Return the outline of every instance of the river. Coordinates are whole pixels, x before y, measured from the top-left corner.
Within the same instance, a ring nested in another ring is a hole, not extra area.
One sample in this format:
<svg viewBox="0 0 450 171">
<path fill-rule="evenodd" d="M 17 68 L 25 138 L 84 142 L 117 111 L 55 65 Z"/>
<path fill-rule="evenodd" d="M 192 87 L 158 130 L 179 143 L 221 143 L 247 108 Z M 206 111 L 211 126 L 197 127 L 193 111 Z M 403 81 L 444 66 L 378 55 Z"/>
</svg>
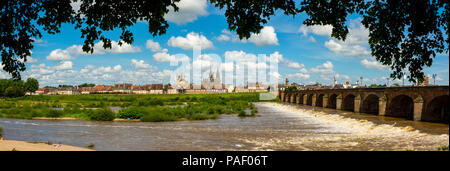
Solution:
<svg viewBox="0 0 450 171">
<path fill-rule="evenodd" d="M 221 115 L 217 120 L 164 122 L 159 123 L 133 122 L 105 122 L 62 120 L 38 120 L 0 119 L 0 123 L 4 128 L 4 135 L 6 139 L 29 141 L 33 142 L 41 141 L 85 147 L 92 143 L 96 144 L 94 150 L 211 150 L 345 150 L 435 150 L 439 147 L 449 145 L 449 126 L 445 124 L 408 121 L 400 118 L 382 117 L 328 109 L 314 108 L 309 106 L 275 103 L 254 103 L 259 112 L 257 117 L 240 118 L 235 115 Z"/>
</svg>

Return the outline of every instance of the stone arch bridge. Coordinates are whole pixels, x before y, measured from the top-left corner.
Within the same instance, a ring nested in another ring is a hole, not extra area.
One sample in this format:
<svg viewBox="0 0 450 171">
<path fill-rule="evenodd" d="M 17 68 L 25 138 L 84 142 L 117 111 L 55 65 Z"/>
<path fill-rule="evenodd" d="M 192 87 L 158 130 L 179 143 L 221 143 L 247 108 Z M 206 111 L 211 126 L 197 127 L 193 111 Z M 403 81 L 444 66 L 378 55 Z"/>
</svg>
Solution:
<svg viewBox="0 0 450 171">
<path fill-rule="evenodd" d="M 280 91 L 279 95 L 282 102 L 294 103 L 299 104 L 328 108 L 373 114 L 383 116 L 403 117 L 410 120 L 449 123 L 449 86 L 429 86 L 425 87 L 399 87 L 377 88 L 342 89 L 301 90 L 293 91 Z"/>
</svg>

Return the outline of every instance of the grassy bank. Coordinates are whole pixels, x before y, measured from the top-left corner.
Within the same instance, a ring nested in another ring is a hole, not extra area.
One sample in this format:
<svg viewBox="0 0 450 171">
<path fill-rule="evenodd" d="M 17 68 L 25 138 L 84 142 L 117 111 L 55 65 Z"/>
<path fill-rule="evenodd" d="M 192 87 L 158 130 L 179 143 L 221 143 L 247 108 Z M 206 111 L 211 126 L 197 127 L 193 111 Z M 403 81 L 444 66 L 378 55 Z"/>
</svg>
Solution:
<svg viewBox="0 0 450 171">
<path fill-rule="evenodd" d="M 129 119 L 139 119 L 145 122 L 175 121 L 181 119 L 196 120 L 213 119 L 217 118 L 220 114 L 238 114 L 242 117 L 253 116 L 258 112 L 250 102 L 259 102 L 259 93 L 237 93 L 235 94 L 214 94 L 192 95 L 183 94 L 179 95 L 51 95 L 29 96 L 14 98 L 8 98 L 0 99 L 0 117 L 8 118 L 27 119 L 31 119 L 37 117 L 60 118 L 65 117 L 71 117 L 83 120 L 112 121 L 116 118 Z M 120 107 L 119 112 L 113 112 L 110 107 Z"/>
</svg>

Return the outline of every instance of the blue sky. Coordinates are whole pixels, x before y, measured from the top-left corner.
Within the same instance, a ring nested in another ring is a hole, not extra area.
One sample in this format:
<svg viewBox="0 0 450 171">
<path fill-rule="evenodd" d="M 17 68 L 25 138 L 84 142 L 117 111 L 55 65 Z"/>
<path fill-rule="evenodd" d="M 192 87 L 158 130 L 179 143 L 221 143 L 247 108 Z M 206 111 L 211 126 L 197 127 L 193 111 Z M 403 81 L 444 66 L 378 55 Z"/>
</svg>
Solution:
<svg viewBox="0 0 450 171">
<path fill-rule="evenodd" d="M 294 18 L 278 12 L 264 28 L 259 35 L 254 35 L 248 40 L 238 40 L 236 34 L 227 30 L 228 26 L 223 11 L 217 9 L 204 0 L 181 0 L 179 13 L 169 13 L 166 17 L 170 25 L 165 35 L 153 37 L 148 31 L 148 23 L 140 22 L 131 27 L 135 40 L 132 45 L 114 47 L 110 50 L 103 50 L 98 47 L 92 56 L 80 52 L 80 46 L 83 42 L 80 31 L 74 29 L 73 25 L 67 24 L 62 25 L 61 33 L 54 35 L 43 34 L 43 37 L 34 43 L 35 47 L 32 51 L 32 60 L 26 63 L 27 71 L 22 73 L 24 78 L 31 77 L 37 78 L 42 86 L 50 85 L 69 84 L 75 85 L 87 82 L 99 84 L 130 83 L 138 84 L 157 83 L 167 83 L 176 72 L 176 66 L 170 66 L 170 61 L 182 61 L 188 59 L 193 60 L 192 45 L 199 45 L 203 47 L 202 54 L 216 54 L 220 56 L 223 62 L 227 55 L 240 59 L 262 54 L 278 57 L 278 73 L 274 74 L 282 82 L 287 76 L 290 81 L 305 84 L 311 84 L 317 82 L 324 84 L 332 84 L 334 75 L 340 84 L 349 79 L 353 84 L 362 76 L 365 84 L 385 84 L 390 72 L 388 67 L 381 65 L 370 56 L 370 50 L 367 42 L 368 31 L 360 25 L 361 16 L 353 15 L 349 17 L 350 34 L 345 43 L 330 37 L 331 27 L 327 26 L 320 26 L 308 27 L 301 25 L 306 17 L 303 13 Z M 432 67 L 424 69 L 427 75 L 438 74 L 436 81 L 439 84 L 449 85 L 449 59 L 448 54 L 440 54 L 435 59 Z M 108 37 L 115 41 L 119 40 L 120 30 L 107 33 Z M 10 78 L 8 74 L 2 71 L 0 78 Z M 184 58 L 173 56 L 176 54 L 185 54 Z M 224 66 L 217 65 L 224 71 Z M 393 82 L 402 82 L 398 80 Z"/>
</svg>

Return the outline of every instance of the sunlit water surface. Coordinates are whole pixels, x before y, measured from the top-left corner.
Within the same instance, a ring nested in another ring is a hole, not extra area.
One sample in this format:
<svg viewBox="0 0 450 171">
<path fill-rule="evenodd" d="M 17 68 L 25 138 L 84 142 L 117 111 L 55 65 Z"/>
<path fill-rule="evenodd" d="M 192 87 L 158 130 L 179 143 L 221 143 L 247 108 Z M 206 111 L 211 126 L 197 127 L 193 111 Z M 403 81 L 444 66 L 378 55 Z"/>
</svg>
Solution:
<svg viewBox="0 0 450 171">
<path fill-rule="evenodd" d="M 4 136 L 8 139 L 20 140 L 36 142 L 41 141 L 85 147 L 92 143 L 96 144 L 94 149 L 99 150 L 434 150 L 442 146 L 449 146 L 449 126 L 445 124 L 408 121 L 400 118 L 382 117 L 366 114 L 357 114 L 349 112 L 298 105 L 275 103 L 254 103 L 259 110 L 258 117 L 240 118 L 235 115 L 221 115 L 217 120 L 195 121 L 185 121 L 154 123 L 136 122 L 115 122 L 32 120 L 0 119 L 0 123 L 4 128 Z"/>
</svg>

